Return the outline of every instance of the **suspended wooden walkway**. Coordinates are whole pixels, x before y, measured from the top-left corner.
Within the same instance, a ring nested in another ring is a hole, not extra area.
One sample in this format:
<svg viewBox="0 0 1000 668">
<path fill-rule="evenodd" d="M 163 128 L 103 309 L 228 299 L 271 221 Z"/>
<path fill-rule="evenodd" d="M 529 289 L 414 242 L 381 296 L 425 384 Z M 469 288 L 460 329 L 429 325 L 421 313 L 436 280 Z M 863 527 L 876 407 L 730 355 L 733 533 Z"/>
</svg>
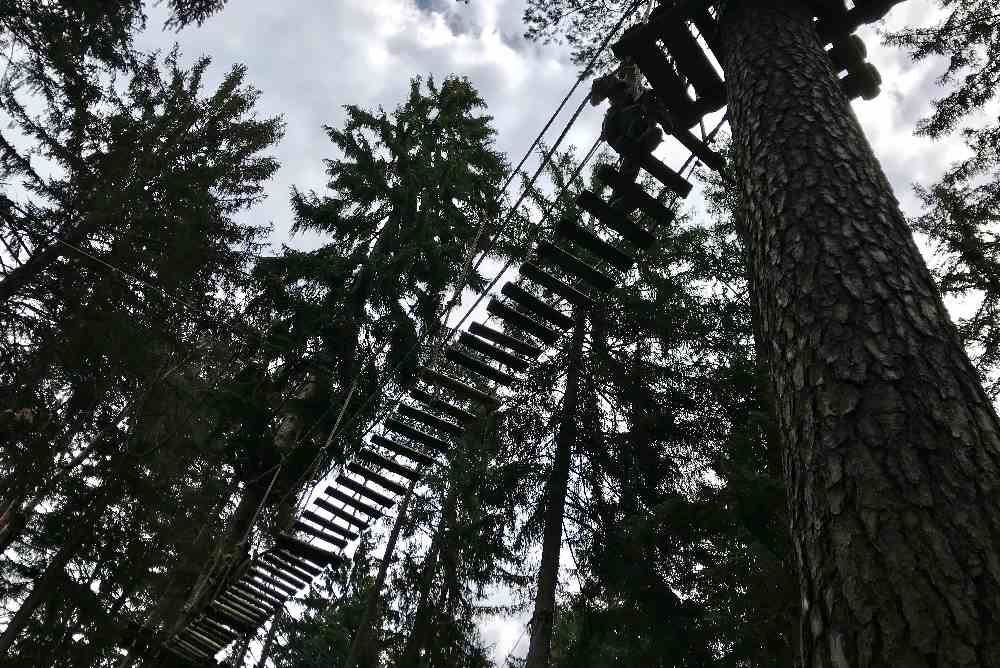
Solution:
<svg viewBox="0 0 1000 668">
<path fill-rule="evenodd" d="M 501 406 L 493 386 L 516 388 L 546 348 L 555 344 L 574 323 L 563 311 L 535 296 L 526 286 L 538 287 L 579 308 L 590 308 L 595 294 L 612 293 L 655 240 L 655 232 L 637 223 L 631 215 L 638 210 L 663 226 L 673 220 L 673 212 L 615 168 L 602 165 L 596 176 L 613 194 L 608 201 L 596 192 L 583 191 L 575 202 L 598 223 L 592 230 L 566 218 L 555 224 L 553 239 L 537 242 L 529 260 L 520 266 L 519 279 L 506 283 L 487 305 L 486 312 L 504 324 L 502 330 L 474 321 L 444 353 L 452 371 L 423 367 L 418 370 L 419 381 L 382 427 L 301 514 L 289 533 L 277 536 L 274 547 L 248 561 L 165 647 L 197 665 L 214 665 L 214 657 L 235 640 L 256 632 L 272 615 L 331 564 L 344 558 L 343 552 L 371 523 L 389 512 L 423 470 L 445 457 L 473 421 Z M 645 107 L 652 120 L 710 169 L 724 170 L 724 158 L 690 130 L 726 105 L 726 86 L 715 64 L 722 60 L 717 19 L 705 2 L 688 1 L 655 9 L 647 22 L 631 27 L 612 48 L 617 57 L 634 62 L 651 86 L 657 104 Z M 900 0 L 857 1 L 850 11 L 836 0 L 813 2 L 817 28 L 848 97 L 870 99 L 879 94 L 880 79 L 854 29 L 881 18 Z M 653 155 L 625 145 L 617 147 L 678 198 L 687 197 L 693 185 Z"/>
</svg>

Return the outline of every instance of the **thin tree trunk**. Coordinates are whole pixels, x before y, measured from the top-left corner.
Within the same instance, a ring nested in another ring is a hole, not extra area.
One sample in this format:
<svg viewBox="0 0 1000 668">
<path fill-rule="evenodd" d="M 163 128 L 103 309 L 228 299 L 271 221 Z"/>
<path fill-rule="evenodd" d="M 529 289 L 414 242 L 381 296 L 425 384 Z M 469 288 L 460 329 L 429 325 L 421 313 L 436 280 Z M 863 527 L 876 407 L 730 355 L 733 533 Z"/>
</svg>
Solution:
<svg viewBox="0 0 1000 668">
<path fill-rule="evenodd" d="M 449 484 L 448 491 L 442 509 L 441 519 L 427 554 L 421 574 L 419 595 L 412 630 L 396 665 L 400 668 L 416 668 L 419 664 L 420 656 L 427 644 L 433 607 L 430 595 L 443 544 L 447 540 L 446 536 L 451 517 L 457 504 L 457 495 L 453 485 Z"/>
<path fill-rule="evenodd" d="M 389 567 L 416 483 L 416 477 L 410 481 L 406 494 L 400 503 L 396 520 L 390 533 L 376 580 L 369 593 L 364 614 L 361 619 L 344 663 L 344 668 L 354 668 L 362 658 L 366 656 L 369 650 L 370 640 L 375 627 L 380 621 L 379 608 L 381 591 L 384 585 Z"/>
<path fill-rule="evenodd" d="M 843 94 L 815 32 L 805 3 L 788 0 L 752 0 L 730 4 L 721 24 L 739 194 L 750 232 L 752 291 L 760 316 L 767 365 L 783 444 L 791 529 L 800 571 L 802 610 L 802 661 L 811 668 L 992 666 L 1000 653 L 1000 424 L 962 347 L 890 187 Z"/>
<path fill-rule="evenodd" d="M 255 668 L 266 668 L 266 663 L 269 657 L 279 623 L 284 611 L 283 607 L 273 618 L 263 645 L 260 658 Z"/>
<path fill-rule="evenodd" d="M 577 436 L 577 409 L 585 332 L 585 316 L 582 310 L 577 313 L 571 346 L 568 370 L 552 472 L 546 490 L 545 526 L 543 533 L 541 563 L 538 578 L 526 668 L 547 668 L 550 660 L 551 640 L 555 611 L 555 599 L 562 539 L 562 528 L 572 452 Z"/>
</svg>

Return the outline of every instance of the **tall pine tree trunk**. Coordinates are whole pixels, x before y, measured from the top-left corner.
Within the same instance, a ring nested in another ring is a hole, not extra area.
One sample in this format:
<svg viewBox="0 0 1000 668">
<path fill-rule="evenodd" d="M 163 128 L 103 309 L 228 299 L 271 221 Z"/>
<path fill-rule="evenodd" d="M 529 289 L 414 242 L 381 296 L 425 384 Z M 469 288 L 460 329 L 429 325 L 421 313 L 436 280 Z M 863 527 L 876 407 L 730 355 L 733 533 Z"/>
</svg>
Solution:
<svg viewBox="0 0 1000 668">
<path fill-rule="evenodd" d="M 381 617 L 379 613 L 381 597 L 381 592 L 388 574 L 388 570 L 408 509 L 418 478 L 412 478 L 409 484 L 406 493 L 399 505 L 396 518 L 385 548 L 377 577 L 369 592 L 364 614 L 359 623 L 344 663 L 344 668 L 354 668 L 368 656 L 370 652 L 371 638 L 377 626 L 381 627 Z"/>
<path fill-rule="evenodd" d="M 749 0 L 730 4 L 721 26 L 739 194 L 750 232 L 752 285 L 783 446 L 791 528 L 799 565 L 803 605 L 802 654 L 809 668 L 861 666 L 990 666 L 1000 654 L 1000 424 L 959 341 L 890 188 L 838 84 L 803 3 L 787 0 Z"/>
<path fill-rule="evenodd" d="M 541 562 L 537 584 L 529 647 L 527 655 L 526 668 L 546 668 L 549 664 L 562 537 L 562 527 L 573 446 L 577 438 L 577 408 L 578 404 L 586 320 L 582 310 L 577 313 L 569 358 L 569 364 L 552 470 L 546 491 Z"/>
<path fill-rule="evenodd" d="M 420 579 L 418 601 L 414 616 L 414 620 L 410 635 L 396 664 L 397 668 L 418 668 L 420 661 L 421 653 L 427 645 L 431 628 L 433 605 L 431 598 L 431 591 L 444 543 L 447 539 L 447 534 L 457 503 L 457 495 L 454 485 L 450 483 L 442 509 L 442 514 L 438 527 L 424 561 Z"/>
</svg>

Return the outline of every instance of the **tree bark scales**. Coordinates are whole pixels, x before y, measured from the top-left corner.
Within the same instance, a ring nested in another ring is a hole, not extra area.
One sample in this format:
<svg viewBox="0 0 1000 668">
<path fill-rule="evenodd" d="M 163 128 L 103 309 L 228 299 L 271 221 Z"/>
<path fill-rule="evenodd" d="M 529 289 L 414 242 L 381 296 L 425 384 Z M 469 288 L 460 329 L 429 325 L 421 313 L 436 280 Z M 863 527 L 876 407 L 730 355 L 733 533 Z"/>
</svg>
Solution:
<svg viewBox="0 0 1000 668">
<path fill-rule="evenodd" d="M 799 564 L 803 606 L 802 655 L 809 668 L 991 666 L 1000 658 L 1000 532 L 998 419 L 962 347 L 886 179 L 836 79 L 803 5 L 789 0 L 750 0 L 729 5 L 722 27 L 738 194 L 750 229 L 752 293 L 760 315 L 764 349 L 784 450 L 791 528 Z"/>
</svg>

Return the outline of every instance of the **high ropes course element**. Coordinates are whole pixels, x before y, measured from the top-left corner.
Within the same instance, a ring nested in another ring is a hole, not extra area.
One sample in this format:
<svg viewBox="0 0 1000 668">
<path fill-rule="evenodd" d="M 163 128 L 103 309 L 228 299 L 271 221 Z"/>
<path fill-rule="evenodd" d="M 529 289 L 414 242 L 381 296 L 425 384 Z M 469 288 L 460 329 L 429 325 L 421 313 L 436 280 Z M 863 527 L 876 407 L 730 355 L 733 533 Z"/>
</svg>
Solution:
<svg viewBox="0 0 1000 668">
<path fill-rule="evenodd" d="M 725 174 L 725 160 L 709 146 L 724 117 L 710 134 L 704 133 L 704 118 L 726 107 L 726 86 L 717 64 L 723 62 L 715 7 L 704 0 L 659 5 L 624 33 L 611 49 L 622 62 L 617 72 L 596 79 L 588 97 L 594 105 L 610 100 L 602 137 L 621 157 L 618 168 L 601 166 L 596 177 L 612 191 L 609 199 L 585 189 L 575 201 L 597 224 L 598 234 L 572 220 L 560 219 L 553 227 L 553 238 L 538 240 L 516 279 L 504 284 L 497 295 L 491 293 L 506 266 L 479 299 L 489 296 L 487 321 L 470 323 L 442 353 L 448 367 L 439 367 L 437 354 L 417 372 L 418 381 L 382 423 L 380 433 L 372 434 L 320 493 L 315 493 L 289 529 L 274 536 L 274 546 L 243 559 L 207 588 L 181 626 L 168 634 L 143 629 L 143 644 L 161 647 L 195 666 L 216 665 L 214 658 L 234 642 L 254 635 L 279 609 L 333 563 L 343 561 L 349 544 L 412 492 L 423 470 L 442 461 L 475 421 L 501 408 L 500 387 L 515 390 L 533 363 L 574 324 L 557 306 L 563 300 L 584 311 L 592 306 L 595 294 L 610 294 L 656 240 L 653 233 L 630 218 L 638 210 L 664 225 L 673 220 L 673 211 L 635 182 L 640 167 L 678 199 L 691 193 L 692 183 L 652 154 L 666 132 L 692 154 L 690 158 Z M 872 99 L 880 93 L 880 76 L 866 58 L 864 43 L 853 33 L 861 25 L 881 19 L 899 0 L 856 0 L 849 10 L 841 0 L 816 0 L 808 3 L 814 13 L 816 28 L 848 99 Z M 547 303 L 522 286 L 526 282 L 557 296 L 557 303 Z M 503 323 L 503 330 L 487 325 L 490 317 Z M 642 3 L 636 1 L 623 16 L 623 20 Z M 593 148 L 577 169 L 577 175 L 594 152 Z M 651 89 L 640 83 L 640 73 Z"/>
</svg>

